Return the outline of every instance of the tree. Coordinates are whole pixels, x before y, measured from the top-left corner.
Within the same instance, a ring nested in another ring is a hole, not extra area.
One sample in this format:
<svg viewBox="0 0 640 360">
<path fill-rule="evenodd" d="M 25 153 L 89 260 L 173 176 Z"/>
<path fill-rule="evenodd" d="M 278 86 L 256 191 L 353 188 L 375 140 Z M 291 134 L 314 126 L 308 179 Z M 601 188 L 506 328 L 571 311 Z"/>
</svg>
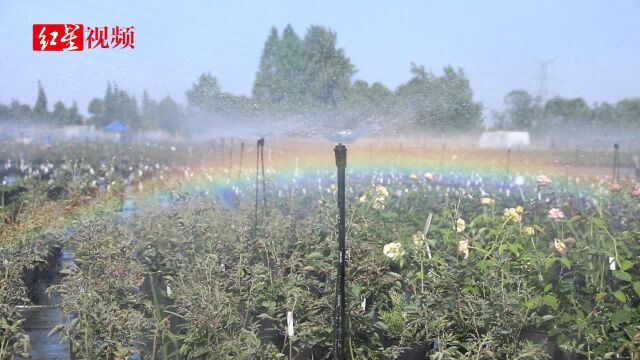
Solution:
<svg viewBox="0 0 640 360">
<path fill-rule="evenodd" d="M 38 93 L 37 97 L 36 102 L 33 109 L 33 115 L 39 119 L 42 120 L 46 119 L 48 115 L 47 102 L 47 98 L 44 90 L 40 81 L 38 81 Z"/>
<path fill-rule="evenodd" d="M 20 104 L 17 100 L 13 99 L 11 103 L 10 108 L 13 119 L 17 121 L 25 122 L 30 120 L 33 116 L 33 112 L 29 105 L 25 104 Z"/>
<path fill-rule="evenodd" d="M 157 104 L 157 114 L 158 114 L 156 126 L 173 134 L 181 133 L 183 130 L 183 114 L 180 107 L 171 97 L 167 96 Z"/>
<path fill-rule="evenodd" d="M 530 130 L 538 126 L 541 108 L 540 109 L 539 100 L 524 90 L 514 90 L 505 96 L 505 102 L 506 108 L 505 112 L 506 120 L 506 126 L 518 129 L 523 129 Z"/>
<path fill-rule="evenodd" d="M 141 127 L 145 129 L 150 129 L 155 128 L 158 121 L 158 111 L 156 102 L 150 98 L 146 90 L 144 90 L 141 105 Z"/>
<path fill-rule="evenodd" d="M 313 26 L 307 31 L 302 44 L 304 63 L 306 65 L 303 83 L 303 90 L 314 102 L 335 107 L 339 102 L 343 100 L 350 85 L 350 79 L 356 72 L 355 68 L 345 54 L 343 50 L 336 47 L 337 39 L 337 34 L 326 28 L 319 26 Z"/>
<path fill-rule="evenodd" d="M 301 41 L 291 25 L 287 25 L 280 38 L 276 29 L 272 28 L 262 53 L 259 69 L 254 83 L 253 92 L 255 99 L 272 110 L 289 112 L 302 110 L 315 106 L 336 108 L 339 103 L 345 98 L 350 85 L 350 78 L 355 72 L 354 67 L 341 49 L 336 48 L 337 37 L 335 33 L 323 27 L 313 25 L 307 32 L 305 36 Z"/>
<path fill-rule="evenodd" d="M 3 104 L 0 104 L 0 120 L 7 120 L 11 118 L 11 109 L 10 107 Z"/>
<path fill-rule="evenodd" d="M 91 123 L 97 126 L 103 126 L 113 121 L 120 121 L 124 124 L 133 129 L 139 129 L 142 125 L 140 119 L 136 98 L 128 95 L 126 91 L 118 88 L 117 84 L 112 85 L 109 81 L 104 99 L 95 98 L 89 103 L 88 112 L 92 115 L 90 119 Z"/>
<path fill-rule="evenodd" d="M 268 38 L 264 46 L 263 52 L 261 56 L 259 68 L 254 83 L 252 92 L 254 98 L 267 103 L 273 103 L 278 101 L 276 98 L 278 91 L 276 85 L 279 66 L 280 40 L 276 27 L 272 27 Z"/>
<path fill-rule="evenodd" d="M 479 128 L 482 122 L 481 114 L 482 106 L 478 103 L 473 102 L 473 93 L 468 80 L 462 69 L 455 70 L 449 66 L 445 67 L 441 77 L 437 77 L 426 71 L 424 67 L 412 64 L 411 72 L 413 76 L 407 83 L 399 86 L 396 92 L 400 109 L 418 126 L 442 131 L 457 130 L 471 130 Z"/>
<path fill-rule="evenodd" d="M 575 125 L 580 123 L 584 124 L 589 116 L 589 108 L 586 102 L 581 98 L 567 99 L 559 97 L 554 97 L 546 102 L 544 109 L 544 115 L 548 125 L 553 126 Z"/>
<path fill-rule="evenodd" d="M 623 125 L 634 127 L 636 128 L 640 126 L 640 98 L 631 98 L 619 101 L 616 105 L 616 110 L 618 114 L 620 119 L 620 123 Z"/>
<path fill-rule="evenodd" d="M 593 107 L 590 112 L 590 123 L 593 125 L 602 126 L 606 126 L 613 125 L 618 123 L 618 116 L 616 106 L 615 106 L 605 102 L 600 104 L 597 103 L 593 105 Z"/>
<path fill-rule="evenodd" d="M 388 116 L 392 113 L 395 99 L 394 93 L 382 84 L 376 82 L 370 86 L 366 81 L 358 80 L 353 83 L 348 90 L 342 103 L 341 109 L 344 116 L 350 118 L 349 123 L 354 127 L 367 123 L 371 123 Z"/>
<path fill-rule="evenodd" d="M 67 122 L 68 118 L 68 111 L 62 101 L 58 101 L 54 104 L 54 108 L 53 111 L 51 115 L 51 119 L 54 123 L 59 125 L 63 125 Z"/>
<path fill-rule="evenodd" d="M 192 89 L 187 91 L 186 95 L 190 106 L 198 108 L 206 112 L 211 112 L 222 111 L 223 109 L 221 98 L 222 98 L 222 93 L 216 78 L 207 73 L 200 76 L 197 83 L 194 83 Z"/>
<path fill-rule="evenodd" d="M 104 116 L 104 104 L 103 99 L 95 98 L 90 101 L 88 108 L 88 113 L 91 115 L 90 122 L 95 125 L 101 125 L 105 123 Z"/>
<path fill-rule="evenodd" d="M 208 73 L 200 76 L 197 82 L 193 84 L 192 89 L 185 92 L 190 106 L 198 109 L 206 113 L 231 114 L 236 114 L 245 112 L 245 108 L 248 106 L 246 98 L 236 96 L 232 94 L 223 92 L 219 86 L 216 78 Z"/>
<path fill-rule="evenodd" d="M 82 117 L 79 113 L 78 111 L 78 107 L 76 101 L 73 101 L 72 106 L 68 109 L 67 118 L 67 124 L 74 125 L 81 125 L 83 121 Z"/>
</svg>

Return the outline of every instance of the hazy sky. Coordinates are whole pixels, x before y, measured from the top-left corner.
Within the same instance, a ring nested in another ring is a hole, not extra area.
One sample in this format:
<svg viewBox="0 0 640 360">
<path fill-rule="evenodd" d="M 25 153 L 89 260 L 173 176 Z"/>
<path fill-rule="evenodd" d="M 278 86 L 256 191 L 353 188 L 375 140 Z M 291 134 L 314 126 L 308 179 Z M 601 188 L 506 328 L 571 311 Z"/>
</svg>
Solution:
<svg viewBox="0 0 640 360">
<path fill-rule="evenodd" d="M 538 94 L 540 70 L 536 60 L 553 60 L 549 73 L 549 95 L 582 96 L 589 102 L 616 101 L 626 97 L 640 97 L 640 1 L 547 1 L 541 0 L 521 1 L 283 1 L 137 1 L 110 0 L 92 1 L 17 1 L 1 0 L 0 5 L 0 102 L 7 103 L 13 98 L 33 104 L 40 78 L 48 95 L 50 111 L 55 100 L 78 101 L 81 112 L 85 113 L 90 98 L 103 96 L 108 80 L 113 80 L 140 100 L 143 88 L 155 99 L 170 95 L 182 103 L 186 101 L 184 93 L 202 72 L 209 72 L 217 77 L 224 90 L 239 94 L 250 94 L 261 51 L 271 26 L 275 25 L 280 30 L 290 22 L 301 37 L 312 24 L 324 25 L 337 32 L 339 47 L 343 47 L 358 71 L 353 79 L 380 82 L 392 88 L 408 80 L 411 61 L 421 64 L 437 74 L 448 64 L 465 69 L 477 99 L 488 108 L 502 108 L 504 94 L 519 87 Z M 32 51 L 32 27 L 33 23 L 82 23 L 86 26 L 135 26 L 135 49 L 96 49 L 73 53 Z"/>
</svg>

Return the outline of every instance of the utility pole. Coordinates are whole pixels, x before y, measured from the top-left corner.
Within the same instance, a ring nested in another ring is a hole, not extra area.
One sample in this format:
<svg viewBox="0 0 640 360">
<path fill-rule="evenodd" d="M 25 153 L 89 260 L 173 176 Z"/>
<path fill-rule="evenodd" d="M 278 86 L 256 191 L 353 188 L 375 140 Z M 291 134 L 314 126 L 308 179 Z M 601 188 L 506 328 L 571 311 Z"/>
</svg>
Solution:
<svg viewBox="0 0 640 360">
<path fill-rule="evenodd" d="M 551 60 L 546 60 L 542 61 L 536 61 L 540 67 L 539 86 L 539 95 L 542 102 L 546 101 L 548 97 L 549 87 L 548 89 L 549 75 L 548 70 L 553 61 Z"/>
</svg>

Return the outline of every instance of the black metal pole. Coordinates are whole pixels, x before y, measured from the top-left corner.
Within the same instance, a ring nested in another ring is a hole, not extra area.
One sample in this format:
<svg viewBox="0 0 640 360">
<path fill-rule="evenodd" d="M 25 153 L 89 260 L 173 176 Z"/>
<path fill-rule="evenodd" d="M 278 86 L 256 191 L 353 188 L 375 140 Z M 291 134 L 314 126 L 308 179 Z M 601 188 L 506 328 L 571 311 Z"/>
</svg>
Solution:
<svg viewBox="0 0 640 360">
<path fill-rule="evenodd" d="M 618 170 L 619 162 L 619 145 L 616 143 L 614 143 L 614 149 L 613 168 L 613 177 L 612 179 L 615 184 L 617 181 Z"/>
<path fill-rule="evenodd" d="M 259 188 L 259 171 L 260 149 L 262 142 L 263 144 L 263 139 L 259 139 L 258 141 L 257 139 L 256 158 L 256 179 L 255 202 L 255 206 L 254 231 L 254 236 L 257 235 L 258 217 L 258 210 Z"/>
<path fill-rule="evenodd" d="M 242 174 L 242 163 L 244 151 L 244 142 L 241 142 L 240 157 L 239 161 L 239 165 L 238 178 L 240 178 Z"/>
<path fill-rule="evenodd" d="M 345 174 L 347 158 L 347 147 L 340 143 L 334 148 L 337 171 L 337 188 L 338 186 L 337 199 L 339 212 L 338 233 L 339 255 L 337 282 L 334 316 L 334 339 L 333 356 L 334 360 L 346 360 L 346 338 L 345 315 L 346 309 L 345 290 L 346 250 L 345 241 L 346 231 L 345 222 L 346 218 L 345 209 Z"/>
<path fill-rule="evenodd" d="M 229 173 L 232 173 L 233 167 L 233 152 L 234 140 L 235 139 L 231 138 L 230 143 L 229 164 Z"/>
<path fill-rule="evenodd" d="M 262 187 L 263 194 L 263 198 L 264 202 L 265 212 L 267 211 L 267 199 L 266 186 L 266 182 L 264 164 L 264 137 L 261 141 L 260 155 L 261 159 L 262 176 L 262 180 L 263 188 Z"/>
</svg>

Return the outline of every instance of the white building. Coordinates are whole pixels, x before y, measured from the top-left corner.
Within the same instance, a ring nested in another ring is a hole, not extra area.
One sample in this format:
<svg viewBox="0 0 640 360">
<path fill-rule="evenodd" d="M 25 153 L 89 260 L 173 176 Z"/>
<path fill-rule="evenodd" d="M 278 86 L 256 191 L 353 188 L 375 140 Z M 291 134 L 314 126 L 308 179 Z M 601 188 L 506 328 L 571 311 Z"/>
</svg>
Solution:
<svg viewBox="0 0 640 360">
<path fill-rule="evenodd" d="M 530 145 L 530 137 L 529 132 L 525 131 L 484 131 L 480 137 L 478 145 L 482 148 L 502 148 L 525 147 Z"/>
</svg>

